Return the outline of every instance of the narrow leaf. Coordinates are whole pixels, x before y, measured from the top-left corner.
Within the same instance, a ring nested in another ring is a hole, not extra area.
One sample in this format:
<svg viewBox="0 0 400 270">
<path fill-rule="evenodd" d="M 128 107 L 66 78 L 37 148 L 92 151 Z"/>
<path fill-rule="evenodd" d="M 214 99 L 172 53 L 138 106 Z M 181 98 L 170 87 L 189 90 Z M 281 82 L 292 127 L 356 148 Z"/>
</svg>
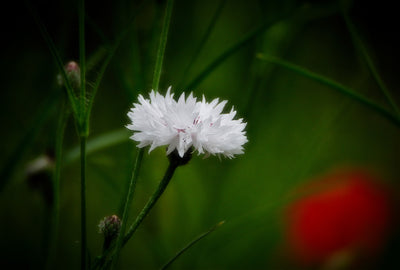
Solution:
<svg viewBox="0 0 400 270">
<path fill-rule="evenodd" d="M 124 128 L 105 133 L 94 138 L 88 140 L 86 153 L 88 155 L 114 145 L 124 142 L 128 141 L 129 135 L 128 129 Z M 66 153 L 64 165 L 68 165 L 75 161 L 79 159 L 80 148 L 81 147 L 77 146 L 70 150 Z"/>
<path fill-rule="evenodd" d="M 29 2 L 27 2 L 28 9 L 29 9 L 40 31 L 42 36 L 45 41 L 58 68 L 63 78 L 67 92 L 68 97 L 70 102 L 74 117 L 78 120 L 78 101 L 75 95 L 69 79 L 65 71 L 63 62 L 54 43 L 51 38 L 46 28 L 36 12 Z"/>
<path fill-rule="evenodd" d="M 400 111 L 394 100 L 378 72 L 376 67 L 374 64 L 366 47 L 363 43 L 349 17 L 347 13 L 343 11 L 343 16 L 347 26 L 356 48 L 361 54 L 364 58 L 369 69 L 372 75 L 379 87 L 382 92 L 393 109 L 398 117 L 400 117 Z"/>
<path fill-rule="evenodd" d="M 271 63 L 276 64 L 300 75 L 308 78 L 330 87 L 331 88 L 342 93 L 359 102 L 373 109 L 389 120 L 395 124 L 400 127 L 400 119 L 385 108 L 379 104 L 357 92 L 335 81 L 323 76 L 291 63 L 287 62 L 275 57 L 264 54 L 258 54 L 257 57 L 262 60 L 267 61 Z"/>
<path fill-rule="evenodd" d="M 185 252 L 197 243 L 202 239 L 204 238 L 221 226 L 225 223 L 225 221 L 221 221 L 212 227 L 212 228 L 205 232 L 200 235 L 194 239 L 188 244 L 175 254 L 175 256 L 170 259 L 166 264 L 161 267 L 161 270 L 165 270 L 166 269 L 177 259 Z"/>
<path fill-rule="evenodd" d="M 174 1 L 172 0 L 168 0 L 167 3 L 166 9 L 166 13 L 164 19 L 163 25 L 160 38 L 156 60 L 154 71 L 153 79 L 152 88 L 154 91 L 158 91 L 159 83 L 161 75 L 162 67 L 164 56 L 167 40 L 170 22 L 173 8 L 173 5 Z"/>
</svg>

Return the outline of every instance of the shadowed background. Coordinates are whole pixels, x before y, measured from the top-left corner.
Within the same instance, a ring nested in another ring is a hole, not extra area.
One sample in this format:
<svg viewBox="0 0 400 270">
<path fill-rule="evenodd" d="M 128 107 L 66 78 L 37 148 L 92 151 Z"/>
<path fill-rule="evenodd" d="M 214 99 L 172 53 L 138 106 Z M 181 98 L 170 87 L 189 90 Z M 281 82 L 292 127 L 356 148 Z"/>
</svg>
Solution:
<svg viewBox="0 0 400 270">
<path fill-rule="evenodd" d="M 178 169 L 164 195 L 122 252 L 119 265 L 120 269 L 157 269 L 193 238 L 224 219 L 225 224 L 188 251 L 172 265 L 171 269 L 249 269 L 292 268 L 286 261 L 282 214 L 296 188 L 318 176 L 343 167 L 365 168 L 379 176 L 379 180 L 396 192 L 399 179 L 400 127 L 370 108 L 327 86 L 256 57 L 259 53 L 277 56 L 337 81 L 382 104 L 390 110 L 390 106 L 372 76 L 361 53 L 356 48 L 342 16 L 339 1 L 226 1 L 219 7 L 221 1 L 185 1 L 175 0 L 160 85 L 163 94 L 170 85 L 177 95 L 184 91 L 200 97 L 204 94 L 208 100 L 218 97 L 229 101 L 226 110 L 233 106 L 248 124 L 246 129 L 249 141 L 245 146 L 245 154 L 231 160 L 226 159 L 194 157 L 188 165 Z M 26 176 L 27 164 L 42 154 L 54 151 L 55 133 L 63 88 L 57 85 L 57 68 L 32 16 L 24 5 L 10 7 L 11 19 L 1 18 L 1 24 L 4 30 L 2 63 L 0 70 L 2 84 L 0 113 L 2 128 L 0 215 L 1 265 L 29 269 L 42 269 L 46 239 L 48 210 L 42 179 L 35 185 Z M 101 253 L 102 239 L 96 224 L 105 216 L 119 213 L 137 150 L 124 127 L 129 121 L 126 115 L 139 93 L 146 95 L 150 91 L 158 39 L 165 7 L 164 1 L 142 1 L 86 2 L 86 36 L 88 63 L 88 84 L 94 82 L 107 45 L 124 30 L 128 31 L 107 69 L 95 100 L 91 118 L 89 141 L 102 137 L 89 153 L 87 174 L 88 244 L 92 258 Z M 355 1 L 347 4 L 349 15 L 380 74 L 396 103 L 400 105 L 396 68 L 399 59 L 394 7 L 386 3 Z M 61 205 L 59 239 L 56 261 L 57 269 L 75 269 L 79 266 L 80 237 L 79 160 L 75 151 L 78 144 L 74 123 L 71 118 L 67 125 L 63 150 L 64 156 L 61 178 Z M 65 62 L 79 59 L 77 4 L 73 1 L 33 1 L 32 5 L 47 28 Z M 145 155 L 129 221 L 133 220 L 157 185 L 167 166 L 164 148 Z M 390 235 L 393 243 L 381 257 L 389 268 L 399 264 L 392 255 L 400 250 L 395 229 Z M 241 40 L 247 41 L 220 63 L 214 61 Z M 218 16 L 204 45 L 198 50 L 216 11 Z M 260 27 L 265 27 L 251 38 L 245 37 Z M 113 145 L 103 138 L 107 133 Z M 217 63 L 214 70 L 209 63 Z M 198 77 L 205 70 L 204 77 Z"/>
</svg>

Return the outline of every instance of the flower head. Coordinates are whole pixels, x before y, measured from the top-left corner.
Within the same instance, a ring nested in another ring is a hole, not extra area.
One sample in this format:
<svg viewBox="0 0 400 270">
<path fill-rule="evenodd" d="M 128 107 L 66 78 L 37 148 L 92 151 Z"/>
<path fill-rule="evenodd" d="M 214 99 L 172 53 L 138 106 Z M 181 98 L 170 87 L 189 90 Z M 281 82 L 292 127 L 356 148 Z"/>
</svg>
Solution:
<svg viewBox="0 0 400 270">
<path fill-rule="evenodd" d="M 150 99 L 146 99 L 140 94 L 138 100 L 128 114 L 132 122 L 127 128 L 134 131 L 132 139 L 139 142 L 138 148 L 150 145 L 149 152 L 159 146 L 168 146 L 167 155 L 176 150 L 181 158 L 192 146 L 199 154 L 214 155 L 223 155 L 230 158 L 234 157 L 234 155 L 243 153 L 243 144 L 247 142 L 247 138 L 244 129 L 246 125 L 242 119 L 234 120 L 236 113 L 233 108 L 227 113 L 222 113 L 227 101 L 220 102 L 215 98 L 211 103 L 207 102 L 204 97 L 199 102 L 191 93 L 186 99 L 184 92 L 176 102 L 170 91 L 170 87 L 165 96 L 153 91 L 150 94 Z"/>
</svg>

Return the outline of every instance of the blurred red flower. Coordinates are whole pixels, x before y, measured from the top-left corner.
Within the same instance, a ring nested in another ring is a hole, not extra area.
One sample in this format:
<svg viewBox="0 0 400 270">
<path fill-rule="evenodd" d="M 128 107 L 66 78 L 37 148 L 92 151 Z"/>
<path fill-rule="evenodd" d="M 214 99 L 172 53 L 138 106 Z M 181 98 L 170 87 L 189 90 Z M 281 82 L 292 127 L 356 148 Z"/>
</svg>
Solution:
<svg viewBox="0 0 400 270">
<path fill-rule="evenodd" d="M 347 264 L 361 258 L 372 258 L 380 253 L 385 243 L 387 233 L 391 224 L 391 201 L 388 190 L 384 187 L 371 175 L 357 169 L 332 173 L 305 187 L 306 195 L 293 202 L 287 209 L 286 216 L 286 235 L 291 255 L 296 262 L 305 265 L 325 265 L 334 260 L 345 260 Z"/>
</svg>

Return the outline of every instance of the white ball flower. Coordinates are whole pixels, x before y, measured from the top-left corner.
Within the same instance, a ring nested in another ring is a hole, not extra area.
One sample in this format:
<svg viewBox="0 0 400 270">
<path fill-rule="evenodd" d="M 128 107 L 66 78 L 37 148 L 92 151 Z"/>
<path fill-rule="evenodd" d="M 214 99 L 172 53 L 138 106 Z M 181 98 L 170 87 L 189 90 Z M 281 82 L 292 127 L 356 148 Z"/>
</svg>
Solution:
<svg viewBox="0 0 400 270">
<path fill-rule="evenodd" d="M 243 145 L 248 141 L 244 129 L 246 126 L 242 119 L 233 120 L 237 112 L 232 108 L 229 113 L 222 113 L 227 101 L 220 102 L 215 98 L 211 103 L 207 103 L 203 95 L 202 101 L 198 101 L 191 93 L 186 99 L 184 93 L 179 97 L 178 101 L 174 100 L 169 88 L 165 96 L 153 91 L 150 94 L 150 100 L 145 98 L 140 94 L 138 98 L 139 103 L 135 103 L 128 115 L 132 122 L 127 128 L 134 131 L 134 135 L 130 138 L 140 143 L 137 147 L 141 148 L 150 145 L 149 152 L 159 146 L 168 146 L 167 155 L 176 149 L 180 157 L 183 157 L 186 152 L 192 147 L 200 154 L 213 155 L 223 155 L 229 158 L 235 157 L 234 155 L 243 153 Z"/>
</svg>

